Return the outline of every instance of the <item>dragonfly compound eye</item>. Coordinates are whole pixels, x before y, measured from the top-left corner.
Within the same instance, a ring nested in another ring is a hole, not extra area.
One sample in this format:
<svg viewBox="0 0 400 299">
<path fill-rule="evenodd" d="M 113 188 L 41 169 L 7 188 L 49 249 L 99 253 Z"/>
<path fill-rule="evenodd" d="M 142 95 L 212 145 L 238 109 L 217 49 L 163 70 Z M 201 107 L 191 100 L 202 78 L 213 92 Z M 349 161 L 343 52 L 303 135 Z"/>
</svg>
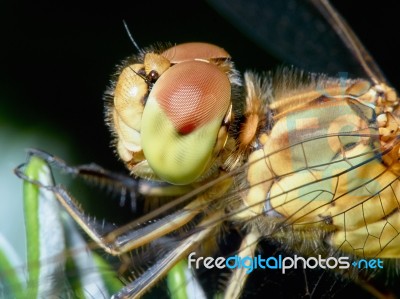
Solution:
<svg viewBox="0 0 400 299">
<path fill-rule="evenodd" d="M 168 49 L 164 51 L 161 55 L 166 58 L 172 63 L 175 64 L 180 63 L 186 61 L 199 60 L 203 60 L 207 61 L 219 59 L 227 59 L 231 57 L 224 49 L 212 44 L 196 42 L 191 43 L 185 43 L 177 45 Z"/>
<path fill-rule="evenodd" d="M 142 146 L 144 154 L 150 166 L 159 177 L 173 184 L 187 184 L 195 180 L 202 175 L 211 162 L 222 122 L 230 107 L 231 93 L 230 81 L 225 73 L 216 65 L 203 61 L 186 61 L 173 65 L 162 75 L 154 85 L 150 93 L 143 112 L 141 133 L 142 137 Z"/>
</svg>

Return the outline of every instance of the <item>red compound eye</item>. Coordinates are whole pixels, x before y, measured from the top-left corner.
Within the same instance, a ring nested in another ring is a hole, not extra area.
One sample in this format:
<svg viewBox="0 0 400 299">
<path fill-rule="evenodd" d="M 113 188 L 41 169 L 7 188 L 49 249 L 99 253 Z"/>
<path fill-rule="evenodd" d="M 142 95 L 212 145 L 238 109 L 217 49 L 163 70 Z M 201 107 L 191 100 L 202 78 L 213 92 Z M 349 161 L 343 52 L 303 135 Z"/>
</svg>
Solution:
<svg viewBox="0 0 400 299">
<path fill-rule="evenodd" d="M 205 60 L 216 59 L 220 58 L 225 59 L 230 58 L 230 56 L 224 49 L 212 44 L 204 43 L 194 42 L 192 43 L 186 43 L 177 45 L 166 50 L 161 55 L 168 59 L 172 64 L 180 63 L 185 61 L 198 60 Z"/>
<path fill-rule="evenodd" d="M 173 124 L 177 132 L 181 134 L 188 134 L 212 120 L 219 118 L 223 118 L 230 104 L 230 84 L 226 75 L 214 65 L 208 63 L 196 61 L 188 61 L 176 65 L 167 70 L 163 76 L 159 79 L 153 88 L 150 97 L 155 98 L 158 103 Z"/>
<path fill-rule="evenodd" d="M 144 154 L 150 166 L 159 177 L 168 182 L 175 184 L 187 184 L 193 182 L 204 173 L 212 158 L 222 123 L 231 103 L 231 89 L 230 82 L 226 74 L 216 65 L 202 61 L 191 60 L 177 64 L 166 70 L 153 86 L 144 109 L 142 120 L 142 146 Z"/>
</svg>

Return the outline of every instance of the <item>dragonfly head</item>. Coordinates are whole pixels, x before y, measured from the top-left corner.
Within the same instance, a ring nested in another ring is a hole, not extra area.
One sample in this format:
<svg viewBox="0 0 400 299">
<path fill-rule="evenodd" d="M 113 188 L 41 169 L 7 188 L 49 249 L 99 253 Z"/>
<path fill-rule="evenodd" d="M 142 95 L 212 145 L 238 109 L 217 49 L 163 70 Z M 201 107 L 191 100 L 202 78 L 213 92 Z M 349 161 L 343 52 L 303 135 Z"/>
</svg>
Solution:
<svg viewBox="0 0 400 299">
<path fill-rule="evenodd" d="M 216 156 L 224 146 L 228 135 L 228 127 L 231 117 L 231 89 L 232 65 L 229 54 L 224 50 L 214 45 L 203 43 L 187 43 L 172 47 L 160 53 L 150 52 L 144 54 L 142 63 L 133 63 L 123 68 L 117 81 L 114 93 L 114 104 L 108 112 L 117 138 L 117 149 L 120 156 L 132 173 L 140 177 L 157 178 L 173 184 L 188 184 L 197 180 L 206 173 Z"/>
</svg>

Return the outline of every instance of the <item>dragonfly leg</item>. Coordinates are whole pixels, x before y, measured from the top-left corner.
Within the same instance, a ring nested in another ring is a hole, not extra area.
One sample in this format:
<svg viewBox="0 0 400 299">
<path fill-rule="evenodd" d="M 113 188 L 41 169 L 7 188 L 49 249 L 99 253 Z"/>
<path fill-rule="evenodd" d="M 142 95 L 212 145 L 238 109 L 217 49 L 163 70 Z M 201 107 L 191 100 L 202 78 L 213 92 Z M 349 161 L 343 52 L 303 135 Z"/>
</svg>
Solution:
<svg viewBox="0 0 400 299">
<path fill-rule="evenodd" d="M 175 247 L 168 252 L 160 257 L 157 262 L 138 278 L 127 285 L 120 291 L 112 297 L 112 299 L 127 298 L 139 298 L 160 279 L 166 275 L 169 270 L 181 260 L 185 258 L 191 251 L 196 249 L 204 240 L 212 235 L 220 222 L 221 214 L 217 212 L 201 222 L 199 224 L 192 234 L 178 243 Z"/>
<path fill-rule="evenodd" d="M 235 269 L 230 277 L 226 291 L 223 298 L 240 298 L 241 292 L 242 294 L 247 279 L 250 273 L 247 271 L 252 268 L 253 264 L 251 264 L 246 268 L 242 266 Z M 252 230 L 246 235 L 241 244 L 238 255 L 241 260 L 246 262 L 253 263 L 254 257 L 255 252 L 260 236 L 256 230 Z"/>
<path fill-rule="evenodd" d="M 40 182 L 34 181 L 25 175 L 22 169 L 24 165 L 20 165 L 15 171 L 18 176 L 25 180 L 35 184 L 54 193 L 59 202 L 69 214 L 97 245 L 101 247 L 107 252 L 113 255 L 120 255 L 151 242 L 175 230 L 180 228 L 192 220 L 208 203 L 207 192 L 222 194 L 229 188 L 230 183 L 222 182 L 214 186 L 203 195 L 198 194 L 192 198 L 189 195 L 191 202 L 182 209 L 171 212 L 167 209 L 174 206 L 174 202 L 164 205 L 129 223 L 120 227 L 105 228 L 104 222 L 99 222 L 85 213 L 71 194 L 62 186 L 56 186 L 52 185 L 44 186 Z M 114 181 L 118 182 L 124 177 L 113 173 L 93 164 L 86 166 L 70 167 L 62 160 L 45 152 L 38 150 L 30 150 L 30 154 L 41 158 L 50 164 L 70 174 L 75 174 L 82 175 L 86 174 L 95 175 L 99 174 L 109 182 Z M 136 188 L 137 181 L 130 178 L 123 181 L 124 186 L 131 188 Z M 181 198 L 177 198 L 175 201 L 181 202 Z M 149 191 L 148 194 L 154 193 L 154 191 Z M 161 189 L 157 189 L 159 193 Z"/>
<path fill-rule="evenodd" d="M 178 262 L 183 259 L 189 254 L 190 250 L 194 250 L 206 239 L 214 234 L 217 227 L 225 220 L 222 210 L 218 208 L 210 209 L 210 199 L 222 198 L 231 185 L 231 180 L 221 180 L 201 192 L 197 191 L 178 197 L 174 197 L 172 201 L 146 214 L 138 219 L 120 227 L 105 228 L 104 224 L 87 215 L 76 200 L 62 185 L 45 185 L 25 175 L 23 171 L 24 165 L 15 168 L 15 173 L 22 179 L 54 193 L 58 201 L 69 214 L 96 244 L 96 248 L 100 247 L 112 255 L 121 255 L 146 244 L 159 245 L 158 241 L 162 242 L 166 240 L 161 259 L 138 279 L 140 283 L 136 281 L 127 285 L 120 293 L 116 294 L 114 298 L 124 298 L 124 294 L 129 294 L 130 298 L 140 296 L 161 278 Z M 69 167 L 64 161 L 44 152 L 33 150 L 31 154 L 40 158 L 69 174 L 82 175 L 83 172 L 97 175 L 97 170 L 110 181 L 114 179 L 118 181 L 118 176 L 99 167 L 91 165 L 87 166 Z M 168 234 L 182 228 L 207 209 L 210 211 L 202 219 L 196 218 L 196 230 L 182 232 L 188 236 L 181 238 L 166 237 Z M 175 206 L 184 204 L 182 209 Z M 134 183 L 128 183 L 134 187 Z"/>
</svg>

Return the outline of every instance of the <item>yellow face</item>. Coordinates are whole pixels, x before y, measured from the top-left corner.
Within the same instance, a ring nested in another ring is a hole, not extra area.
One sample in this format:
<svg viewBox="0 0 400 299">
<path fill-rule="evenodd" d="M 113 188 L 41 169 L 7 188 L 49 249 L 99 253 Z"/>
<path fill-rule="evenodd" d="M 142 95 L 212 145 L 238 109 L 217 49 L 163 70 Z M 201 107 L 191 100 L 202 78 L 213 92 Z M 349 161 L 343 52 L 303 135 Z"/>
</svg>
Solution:
<svg viewBox="0 0 400 299">
<path fill-rule="evenodd" d="M 231 95 L 231 67 L 228 53 L 221 48 L 210 44 L 200 43 L 188 43 L 175 46 L 161 52 L 149 51 L 140 58 L 135 58 L 133 62 L 129 62 L 122 68 L 115 85 L 107 112 L 107 119 L 115 134 L 118 154 L 132 172 L 137 176 L 163 180 L 173 184 L 190 184 L 206 174 L 211 163 L 225 143 L 230 119 Z"/>
</svg>

